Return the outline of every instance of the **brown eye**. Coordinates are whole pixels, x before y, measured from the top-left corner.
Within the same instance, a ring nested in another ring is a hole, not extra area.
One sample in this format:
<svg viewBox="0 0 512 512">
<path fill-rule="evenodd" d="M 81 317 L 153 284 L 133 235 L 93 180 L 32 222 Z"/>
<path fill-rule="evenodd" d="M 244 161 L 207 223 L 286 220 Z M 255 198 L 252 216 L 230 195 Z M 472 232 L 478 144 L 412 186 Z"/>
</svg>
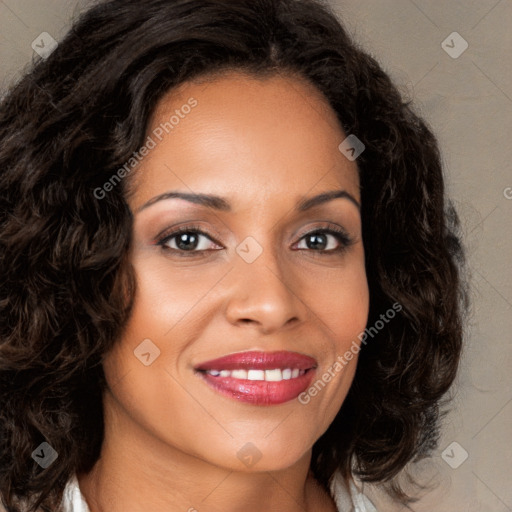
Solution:
<svg viewBox="0 0 512 512">
<path fill-rule="evenodd" d="M 342 251 L 352 244 L 353 242 L 346 232 L 340 229 L 334 228 L 330 228 L 328 229 L 324 229 L 316 230 L 305 235 L 301 239 L 300 243 L 305 242 L 306 247 L 296 247 L 300 250 L 310 249 L 316 252 L 337 252 Z"/>
<path fill-rule="evenodd" d="M 175 244 L 178 249 L 187 251 L 196 249 L 199 242 L 199 237 L 202 236 L 197 233 L 193 232 L 185 232 L 187 233 L 182 233 L 178 235 L 175 235 L 167 241 L 175 239 Z"/>
<path fill-rule="evenodd" d="M 164 233 L 157 242 L 157 245 L 161 246 L 164 250 L 173 252 L 182 255 L 196 255 L 207 251 L 219 249 L 218 244 L 205 232 L 198 228 L 188 226 L 170 233 Z"/>
</svg>

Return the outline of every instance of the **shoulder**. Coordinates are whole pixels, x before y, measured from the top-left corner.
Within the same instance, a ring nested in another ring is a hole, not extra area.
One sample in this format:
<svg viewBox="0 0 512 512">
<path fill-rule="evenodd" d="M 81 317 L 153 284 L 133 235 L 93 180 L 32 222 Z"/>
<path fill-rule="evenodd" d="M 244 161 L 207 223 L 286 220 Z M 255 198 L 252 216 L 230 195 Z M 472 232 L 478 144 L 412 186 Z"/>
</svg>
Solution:
<svg viewBox="0 0 512 512">
<path fill-rule="evenodd" d="M 339 472 L 335 472 L 331 481 L 331 493 L 340 512 L 378 512 L 375 506 L 372 502 L 363 492 L 363 488 L 362 483 L 353 478 L 347 483 L 343 478 Z"/>
</svg>

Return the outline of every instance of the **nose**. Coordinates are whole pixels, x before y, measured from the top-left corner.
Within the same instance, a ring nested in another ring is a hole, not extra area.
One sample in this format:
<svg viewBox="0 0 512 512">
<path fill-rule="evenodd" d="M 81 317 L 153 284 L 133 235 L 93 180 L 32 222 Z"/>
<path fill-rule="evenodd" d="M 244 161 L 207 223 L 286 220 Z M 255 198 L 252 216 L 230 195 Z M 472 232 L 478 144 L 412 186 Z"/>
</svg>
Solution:
<svg viewBox="0 0 512 512">
<path fill-rule="evenodd" d="M 271 251 L 264 250 L 258 259 L 250 264 L 240 259 L 236 263 L 237 268 L 231 273 L 232 285 L 226 311 L 226 317 L 231 324 L 239 326 L 249 324 L 255 325 L 262 334 L 269 334 L 280 329 L 297 324 L 305 319 L 308 308 L 301 299 L 299 292 L 293 284 L 297 282 L 289 269 L 284 270 L 280 267 Z"/>
</svg>

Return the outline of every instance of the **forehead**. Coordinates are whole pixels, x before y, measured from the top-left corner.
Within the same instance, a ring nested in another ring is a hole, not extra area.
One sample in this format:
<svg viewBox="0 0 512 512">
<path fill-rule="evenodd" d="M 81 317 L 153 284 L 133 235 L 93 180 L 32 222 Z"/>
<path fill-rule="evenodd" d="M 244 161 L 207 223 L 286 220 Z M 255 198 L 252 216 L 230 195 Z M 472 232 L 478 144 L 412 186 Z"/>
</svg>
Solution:
<svg viewBox="0 0 512 512">
<path fill-rule="evenodd" d="M 163 192 L 161 187 L 214 193 L 225 196 L 226 189 L 242 191 L 249 196 L 250 191 L 261 198 L 262 184 L 267 195 L 282 193 L 284 189 L 292 196 L 302 195 L 321 181 L 324 186 L 349 188 L 358 197 L 358 176 L 356 163 L 346 159 L 337 148 L 346 136 L 336 115 L 323 95 L 309 83 L 296 77 L 278 74 L 259 79 L 235 71 L 221 75 L 188 82 L 169 92 L 160 100 L 150 120 L 147 135 L 155 140 L 155 146 L 142 161 L 135 175 L 135 207 L 151 196 Z"/>
</svg>

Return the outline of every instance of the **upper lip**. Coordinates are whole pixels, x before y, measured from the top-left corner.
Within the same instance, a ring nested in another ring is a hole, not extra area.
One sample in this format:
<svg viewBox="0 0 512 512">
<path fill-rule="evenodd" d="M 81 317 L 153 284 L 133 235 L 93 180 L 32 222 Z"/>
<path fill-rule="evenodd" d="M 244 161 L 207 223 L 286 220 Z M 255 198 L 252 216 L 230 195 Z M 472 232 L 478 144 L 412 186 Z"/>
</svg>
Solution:
<svg viewBox="0 0 512 512">
<path fill-rule="evenodd" d="M 307 370 L 317 366 L 317 361 L 311 357 L 296 352 L 286 351 L 265 352 L 261 351 L 246 351 L 232 354 L 219 358 L 200 363 L 194 368 L 199 371 L 216 370 L 255 369 L 263 370 L 278 369 L 284 369 L 288 368 L 293 369 Z"/>
</svg>

